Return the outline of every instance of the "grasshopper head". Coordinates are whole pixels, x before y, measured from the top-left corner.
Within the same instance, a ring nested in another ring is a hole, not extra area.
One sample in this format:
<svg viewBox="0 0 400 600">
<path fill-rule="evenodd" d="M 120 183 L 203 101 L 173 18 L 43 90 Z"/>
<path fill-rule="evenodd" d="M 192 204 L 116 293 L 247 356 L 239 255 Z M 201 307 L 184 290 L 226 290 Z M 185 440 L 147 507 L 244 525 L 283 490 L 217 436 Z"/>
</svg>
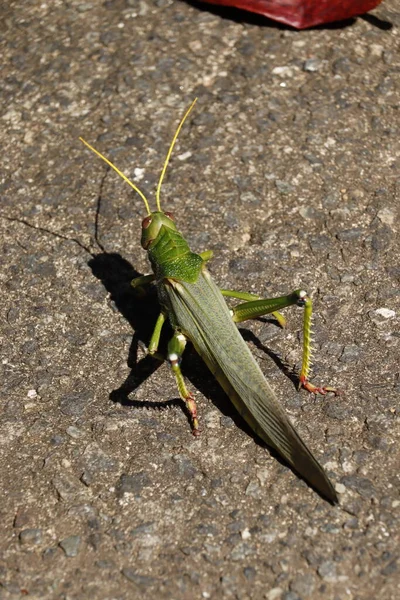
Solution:
<svg viewBox="0 0 400 600">
<path fill-rule="evenodd" d="M 147 250 L 151 244 L 157 237 L 161 228 L 163 226 L 176 231 L 176 227 L 171 213 L 167 212 L 155 211 L 142 220 L 142 229 L 141 244 L 143 248 Z"/>
</svg>

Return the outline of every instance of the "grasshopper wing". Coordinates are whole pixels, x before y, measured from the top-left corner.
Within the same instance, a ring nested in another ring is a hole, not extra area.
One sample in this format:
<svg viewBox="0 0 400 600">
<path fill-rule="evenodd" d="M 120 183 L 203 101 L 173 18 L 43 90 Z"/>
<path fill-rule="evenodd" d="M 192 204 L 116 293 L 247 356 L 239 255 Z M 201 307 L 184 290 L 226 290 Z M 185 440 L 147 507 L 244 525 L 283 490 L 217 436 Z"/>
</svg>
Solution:
<svg viewBox="0 0 400 600">
<path fill-rule="evenodd" d="M 164 288 L 172 311 L 171 319 L 192 343 L 239 412 L 259 437 L 272 447 L 308 482 L 326 498 L 333 503 L 337 501 L 336 493 L 324 470 L 301 439 L 283 410 L 232 319 L 222 294 L 205 268 L 194 284 L 166 279 Z"/>
</svg>

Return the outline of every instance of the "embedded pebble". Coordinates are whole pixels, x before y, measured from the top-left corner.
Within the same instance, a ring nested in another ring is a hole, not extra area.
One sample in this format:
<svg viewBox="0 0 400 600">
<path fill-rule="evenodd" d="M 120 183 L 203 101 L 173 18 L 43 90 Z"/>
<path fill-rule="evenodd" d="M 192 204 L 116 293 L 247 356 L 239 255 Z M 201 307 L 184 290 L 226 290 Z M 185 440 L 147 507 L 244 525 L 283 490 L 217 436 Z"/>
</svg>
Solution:
<svg viewBox="0 0 400 600">
<path fill-rule="evenodd" d="M 66 472 L 57 474 L 52 480 L 52 484 L 61 500 L 68 501 L 74 500 L 86 497 L 86 492 L 83 486 L 80 484 L 78 479 L 71 474 Z"/>
<path fill-rule="evenodd" d="M 116 485 L 116 493 L 117 497 L 122 498 L 126 494 L 131 494 L 140 495 L 143 489 L 151 484 L 150 480 L 147 474 L 143 471 L 134 474 L 130 475 L 124 474 L 121 475 Z"/>
<path fill-rule="evenodd" d="M 285 592 L 282 597 L 282 600 L 302 600 L 300 596 L 296 593 L 293 591 L 288 591 L 290 592 Z"/>
<path fill-rule="evenodd" d="M 310 573 L 304 573 L 306 574 L 300 575 L 293 580 L 290 585 L 290 590 L 294 592 L 300 596 L 307 598 L 313 593 L 315 586 L 315 577 Z"/>
<path fill-rule="evenodd" d="M 255 553 L 255 549 L 244 542 L 241 542 L 235 546 L 230 554 L 230 557 L 232 561 L 239 561 Z"/>
<path fill-rule="evenodd" d="M 42 540 L 42 529 L 26 529 L 20 532 L 19 537 L 21 544 L 26 545 L 31 545 L 29 544 L 35 545 L 40 544 Z"/>
<path fill-rule="evenodd" d="M 130 534 L 134 537 L 138 535 L 144 534 L 148 534 L 152 533 L 155 527 L 155 523 L 153 522 L 145 522 L 131 530 Z"/>
<path fill-rule="evenodd" d="M 248 566 L 250 567 L 246 567 L 243 569 L 243 573 L 247 580 L 250 581 L 254 581 L 256 574 L 256 570 L 252 567 Z"/>
<path fill-rule="evenodd" d="M 189 479 L 194 477 L 199 471 L 188 457 L 183 454 L 177 454 L 172 457 L 174 461 L 178 468 L 179 475 L 185 478 Z"/>
<path fill-rule="evenodd" d="M 286 195 L 294 191 L 295 188 L 289 183 L 284 181 L 279 180 L 275 180 L 275 185 L 280 194 Z"/>
<path fill-rule="evenodd" d="M 81 459 L 81 464 L 83 469 L 91 473 L 101 473 L 116 470 L 118 464 L 116 460 L 105 452 L 94 442 L 86 447 Z"/>
<path fill-rule="evenodd" d="M 398 569 L 397 559 L 395 559 L 392 561 L 381 570 L 381 574 L 385 576 L 389 576 L 394 574 Z"/>
<path fill-rule="evenodd" d="M 394 211 L 388 208 L 384 208 L 379 211 L 378 211 L 377 215 L 381 222 L 385 224 L 390 226 L 394 224 L 396 216 L 394 212 Z"/>
<path fill-rule="evenodd" d="M 223 415 L 223 416 L 220 417 L 220 423 L 222 427 L 226 428 L 230 428 L 235 427 L 235 423 L 233 419 L 231 417 Z"/>
<path fill-rule="evenodd" d="M 394 310 L 386 308 L 380 308 L 375 310 L 375 313 L 385 318 L 386 319 L 390 319 L 394 318 L 396 314 Z"/>
<path fill-rule="evenodd" d="M 316 58 L 311 58 L 307 60 L 306 60 L 303 65 L 303 70 L 307 72 L 316 72 L 320 70 L 322 65 L 322 61 Z"/>
<path fill-rule="evenodd" d="M 132 568 L 123 568 L 121 572 L 126 578 L 141 587 L 145 588 L 154 585 L 157 581 L 155 578 L 139 574 Z"/>
<path fill-rule="evenodd" d="M 367 478 L 356 475 L 347 475 L 341 478 L 341 482 L 348 488 L 353 490 L 359 493 L 363 497 L 368 498 L 375 497 L 376 493 L 373 483 Z"/>
<path fill-rule="evenodd" d="M 339 494 L 344 494 L 346 491 L 346 486 L 340 483 L 336 483 L 335 487 L 335 491 Z"/>
<path fill-rule="evenodd" d="M 81 537 L 77 535 L 72 535 L 62 540 L 59 544 L 65 553 L 67 557 L 74 557 L 78 554 L 81 542 Z"/>
<path fill-rule="evenodd" d="M 342 362 L 352 362 L 358 360 L 362 352 L 360 348 L 356 345 L 348 345 L 350 346 L 345 346 L 341 355 L 339 359 L 341 363 Z"/>
<path fill-rule="evenodd" d="M 259 483 L 255 481 L 251 481 L 247 486 L 245 492 L 246 496 L 256 497 L 260 497 L 261 489 Z"/>
<path fill-rule="evenodd" d="M 294 67 L 284 66 L 278 66 L 274 68 L 271 71 L 273 75 L 277 75 L 283 78 L 286 77 L 293 77 L 294 73 L 296 69 Z"/>
<path fill-rule="evenodd" d="M 71 426 L 66 429 L 66 433 L 72 438 L 74 438 L 76 439 L 82 436 L 82 431 L 76 427 L 75 426 Z"/>
<path fill-rule="evenodd" d="M 89 390 L 82 390 L 84 391 L 67 394 L 62 396 L 59 403 L 60 409 L 62 413 L 68 416 L 79 416 L 85 411 L 86 407 L 90 404 L 93 399 L 93 392 Z"/>
<path fill-rule="evenodd" d="M 317 571 L 321 578 L 325 581 L 330 583 L 334 583 L 338 580 L 337 575 L 336 564 L 332 561 L 325 561 L 318 567 Z"/>
<path fill-rule="evenodd" d="M 355 227 L 350 229 L 344 230 L 336 234 L 337 239 L 341 240 L 342 241 L 350 241 L 359 239 L 362 235 L 363 235 L 364 231 L 361 227 Z"/>
</svg>

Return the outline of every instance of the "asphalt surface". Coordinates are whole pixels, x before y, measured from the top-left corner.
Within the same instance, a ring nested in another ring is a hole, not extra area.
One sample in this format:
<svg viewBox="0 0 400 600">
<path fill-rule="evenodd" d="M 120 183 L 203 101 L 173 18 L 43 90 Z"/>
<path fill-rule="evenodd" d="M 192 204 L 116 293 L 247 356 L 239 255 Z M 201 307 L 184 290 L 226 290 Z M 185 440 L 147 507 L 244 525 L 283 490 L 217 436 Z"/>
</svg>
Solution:
<svg viewBox="0 0 400 600">
<path fill-rule="evenodd" d="M 387 0 L 368 17 L 300 33 L 251 15 L 173 0 L 74 2 L 11 2 L 2 8 L 1 220 L 1 322 L 2 356 L 0 436 L 0 598 L 120 600 L 136 599 L 395 600 L 400 597 L 399 548 L 400 513 L 399 476 L 399 165 L 399 6 L 396 0 Z M 290 371 L 300 365 L 302 313 L 298 308 L 287 309 L 288 328 L 282 332 L 269 318 L 241 326 L 244 336 L 295 426 L 329 473 L 341 501 L 335 508 L 321 498 L 252 435 L 192 349 L 186 350 L 183 367 L 198 404 L 202 436 L 194 440 L 169 367 L 144 357 L 157 312 L 154 296 L 138 300 L 128 284 L 135 275 L 150 272 L 140 241 L 140 222 L 146 213 L 141 199 L 77 140 L 80 134 L 106 154 L 154 200 L 154 190 L 170 140 L 181 114 L 196 95 L 199 101 L 180 137 L 162 192 L 162 207 L 171 212 L 195 251 L 214 250 L 210 270 L 221 286 L 275 297 L 301 287 L 311 292 L 315 305 L 314 383 L 336 385 L 344 395 L 314 398 L 297 389 Z"/>
</svg>

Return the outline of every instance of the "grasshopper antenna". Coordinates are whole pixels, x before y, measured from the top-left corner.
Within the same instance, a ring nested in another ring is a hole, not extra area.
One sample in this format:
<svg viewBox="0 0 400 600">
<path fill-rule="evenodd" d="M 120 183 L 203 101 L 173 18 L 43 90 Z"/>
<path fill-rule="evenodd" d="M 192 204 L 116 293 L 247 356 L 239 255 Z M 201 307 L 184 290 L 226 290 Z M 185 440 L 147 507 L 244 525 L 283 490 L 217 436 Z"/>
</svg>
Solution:
<svg viewBox="0 0 400 600">
<path fill-rule="evenodd" d="M 160 193 L 161 187 L 173 149 L 179 134 L 183 125 L 193 108 L 198 98 L 195 98 L 181 120 L 175 133 L 169 148 L 164 164 L 159 180 L 156 192 L 156 198 L 157 208 L 161 213 L 160 197 Z"/>
<path fill-rule="evenodd" d="M 95 154 L 99 157 L 116 172 L 121 178 L 127 182 L 142 199 L 145 205 L 148 215 L 152 214 L 151 213 L 148 201 L 146 197 L 142 191 L 123 173 L 108 159 L 81 137 L 78 138 L 84 144 Z"/>
</svg>

